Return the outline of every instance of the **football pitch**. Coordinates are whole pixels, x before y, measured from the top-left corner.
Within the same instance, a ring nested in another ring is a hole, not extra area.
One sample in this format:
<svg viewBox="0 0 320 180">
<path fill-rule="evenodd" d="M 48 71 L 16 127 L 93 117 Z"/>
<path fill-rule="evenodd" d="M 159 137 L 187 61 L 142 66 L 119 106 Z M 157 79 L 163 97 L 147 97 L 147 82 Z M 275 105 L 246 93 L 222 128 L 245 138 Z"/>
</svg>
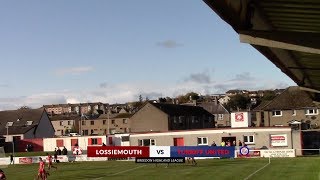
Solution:
<svg viewBox="0 0 320 180">
<path fill-rule="evenodd" d="M 79 179 L 102 180 L 106 179 L 125 180 L 131 179 L 134 180 L 165 179 L 163 180 L 178 179 L 185 180 L 189 179 L 204 180 L 208 179 L 227 180 L 242 180 L 246 179 L 259 180 L 283 180 L 287 179 L 294 180 L 320 180 L 320 157 L 300 157 L 296 158 L 277 158 L 271 159 L 271 163 L 269 165 L 269 159 L 265 158 L 253 159 L 217 159 L 197 160 L 198 165 L 194 166 L 190 164 L 170 164 L 167 168 L 165 164 L 137 164 L 133 161 L 115 161 L 93 162 L 85 162 L 63 163 L 54 164 L 59 169 L 50 171 L 50 175 L 47 180 L 66 180 Z M 8 180 L 33 180 L 37 172 L 38 164 L 32 164 L 30 165 L 11 165 L 8 167 L 3 169 L 6 174 Z"/>
</svg>

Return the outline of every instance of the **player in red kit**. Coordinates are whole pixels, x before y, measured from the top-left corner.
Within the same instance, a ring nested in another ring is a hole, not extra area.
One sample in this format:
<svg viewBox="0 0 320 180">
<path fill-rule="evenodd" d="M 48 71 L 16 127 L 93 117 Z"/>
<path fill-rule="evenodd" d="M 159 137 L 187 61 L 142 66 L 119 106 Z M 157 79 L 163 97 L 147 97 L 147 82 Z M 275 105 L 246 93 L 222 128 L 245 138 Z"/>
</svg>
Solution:
<svg viewBox="0 0 320 180">
<path fill-rule="evenodd" d="M 3 171 L 3 170 L 0 169 L 0 180 L 6 180 L 6 177 Z"/>
<path fill-rule="evenodd" d="M 47 175 L 45 169 L 45 162 L 41 159 L 43 158 L 39 157 L 39 168 L 37 178 L 39 180 L 40 177 L 42 180 L 46 180 Z"/>
<path fill-rule="evenodd" d="M 48 165 L 48 169 L 49 171 L 52 167 L 53 168 L 57 169 L 57 167 L 52 165 L 52 159 L 53 159 L 51 155 L 48 153 L 47 152 Z"/>
</svg>

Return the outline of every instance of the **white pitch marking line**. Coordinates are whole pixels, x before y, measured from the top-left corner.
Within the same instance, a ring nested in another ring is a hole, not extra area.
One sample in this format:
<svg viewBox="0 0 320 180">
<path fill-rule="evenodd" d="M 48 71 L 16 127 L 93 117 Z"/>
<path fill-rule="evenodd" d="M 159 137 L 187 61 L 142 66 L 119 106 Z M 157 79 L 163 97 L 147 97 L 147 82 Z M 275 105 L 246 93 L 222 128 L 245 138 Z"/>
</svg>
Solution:
<svg viewBox="0 0 320 180">
<path fill-rule="evenodd" d="M 112 176 L 120 174 L 134 170 L 140 168 L 144 167 L 147 165 L 143 165 L 141 166 L 140 166 L 133 168 L 123 171 L 121 171 L 107 176 L 111 176 Z M 103 178 L 103 177 L 107 177 L 105 176 L 104 176 L 102 177 L 101 177 L 93 179 L 94 180 L 98 180 Z"/>
<path fill-rule="evenodd" d="M 243 179 L 246 180 L 247 180 L 255 174 L 266 167 L 270 164 L 270 160 L 269 159 L 269 163 L 268 163 L 262 167 L 251 174 L 245 178 Z"/>
</svg>

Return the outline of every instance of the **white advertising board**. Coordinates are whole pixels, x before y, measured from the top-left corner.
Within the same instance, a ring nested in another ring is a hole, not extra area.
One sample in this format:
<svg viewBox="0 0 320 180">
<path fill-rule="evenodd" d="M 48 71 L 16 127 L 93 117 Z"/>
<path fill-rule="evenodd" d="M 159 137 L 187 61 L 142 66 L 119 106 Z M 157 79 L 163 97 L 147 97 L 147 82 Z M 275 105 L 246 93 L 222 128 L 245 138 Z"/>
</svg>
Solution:
<svg viewBox="0 0 320 180">
<path fill-rule="evenodd" d="M 287 134 L 272 134 L 274 135 L 270 135 L 270 145 L 273 147 L 281 147 L 288 146 L 288 141 Z"/>
<path fill-rule="evenodd" d="M 251 126 L 251 114 L 247 112 L 234 112 L 232 113 L 231 114 L 231 127 L 247 127 Z"/>
<path fill-rule="evenodd" d="M 295 150 L 293 149 L 281 149 L 277 150 L 273 149 L 274 150 L 261 150 L 261 157 L 295 157 Z"/>
</svg>

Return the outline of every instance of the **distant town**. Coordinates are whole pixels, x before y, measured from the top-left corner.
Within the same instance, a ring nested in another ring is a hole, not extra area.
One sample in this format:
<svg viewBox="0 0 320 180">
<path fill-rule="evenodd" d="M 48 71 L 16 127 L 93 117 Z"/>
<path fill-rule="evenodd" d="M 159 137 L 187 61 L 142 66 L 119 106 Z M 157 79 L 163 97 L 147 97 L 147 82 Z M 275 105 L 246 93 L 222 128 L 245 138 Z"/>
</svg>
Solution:
<svg viewBox="0 0 320 180">
<path fill-rule="evenodd" d="M 251 91 L 245 90 L 230 90 L 223 94 L 200 95 L 194 92 L 192 92 L 172 98 L 170 97 L 162 97 L 157 99 L 151 100 L 146 97 L 139 96 L 138 101 L 121 104 L 111 104 L 99 102 L 71 104 L 58 104 L 44 105 L 40 108 L 34 109 L 23 107 L 17 110 L 5 111 L 0 111 L 0 118 L 1 122 L 0 133 L 4 135 L 24 134 L 24 138 L 45 137 L 58 137 L 74 135 L 84 136 L 97 135 L 103 135 L 123 133 L 164 132 L 176 130 L 209 129 L 207 128 L 231 128 L 239 126 L 232 125 L 232 120 L 235 112 L 247 112 L 246 123 L 238 127 L 257 127 L 294 126 L 297 121 L 302 129 L 319 129 L 319 120 L 318 105 L 314 103 L 309 92 L 301 90 L 299 87 L 289 87 L 285 89 Z M 29 134 L 30 131 L 40 132 L 38 134 Z"/>
</svg>

